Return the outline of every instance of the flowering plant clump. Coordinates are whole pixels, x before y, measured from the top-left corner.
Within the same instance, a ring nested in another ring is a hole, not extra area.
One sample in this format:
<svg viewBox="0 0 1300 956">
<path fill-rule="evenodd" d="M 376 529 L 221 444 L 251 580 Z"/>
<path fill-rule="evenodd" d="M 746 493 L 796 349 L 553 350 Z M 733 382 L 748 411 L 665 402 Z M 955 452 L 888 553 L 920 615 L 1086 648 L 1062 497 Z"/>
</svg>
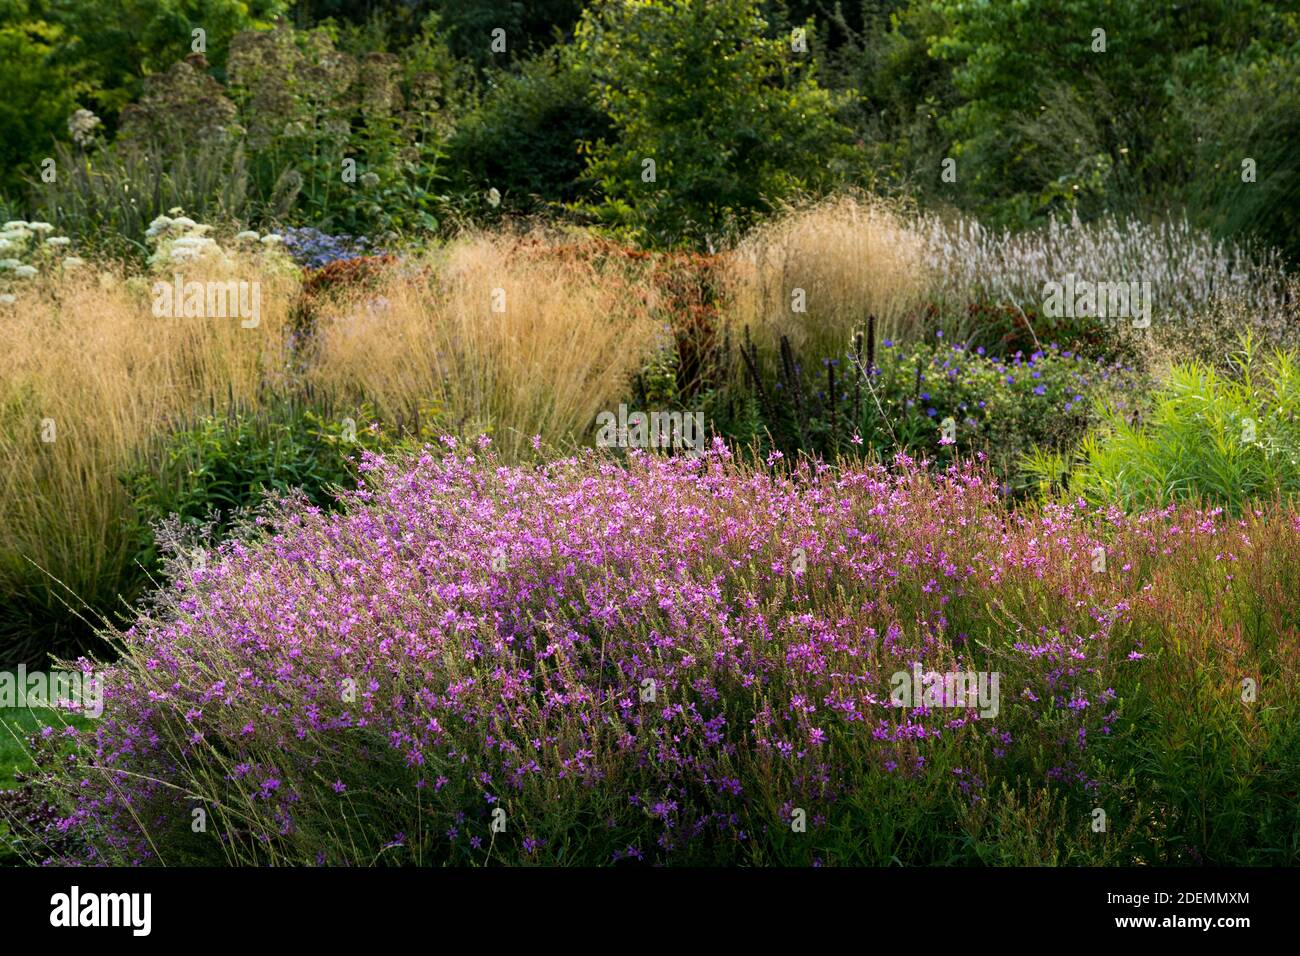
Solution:
<svg viewBox="0 0 1300 956">
<path fill-rule="evenodd" d="M 252 230 L 244 230 L 234 235 L 224 246 L 209 235 L 213 226 L 200 223 L 185 215 L 182 208 L 177 207 L 153 219 L 146 232 L 146 240 L 153 250 L 147 262 L 156 272 L 200 264 L 228 272 L 247 256 L 253 256 L 271 272 L 293 271 L 291 260 L 285 254 L 283 237 L 275 232 L 262 235 Z"/>
<path fill-rule="evenodd" d="M 1018 233 L 993 231 L 970 219 L 949 223 L 932 216 L 919 225 L 925 237 L 924 261 L 933 279 L 933 294 L 941 300 L 959 302 L 989 301 L 1041 305 L 1046 282 L 1062 282 L 1068 273 L 1093 282 L 1120 282 L 1140 279 L 1152 282 L 1156 323 L 1186 322 L 1207 309 L 1234 302 L 1245 306 L 1260 327 L 1270 327 L 1286 315 L 1289 295 L 1285 262 L 1278 251 L 1218 239 L 1194 228 L 1184 219 L 1172 219 L 1152 226 L 1139 220 L 1120 221 L 1112 217 L 1084 225 L 1076 216 L 1067 223 L 1054 218 L 1043 229 Z"/>
<path fill-rule="evenodd" d="M 32 786 L 61 813 L 27 838 L 29 851 L 53 863 L 449 863 L 836 863 L 983 859 L 1011 828 L 1053 860 L 1162 859 L 1168 831 L 1213 859 L 1214 841 L 1187 817 L 1205 805 L 1150 807 L 1133 789 L 1122 763 L 1186 731 L 1166 722 L 1218 714 L 1253 741 L 1227 762 L 1234 773 L 1261 754 L 1281 780 L 1296 770 L 1296 701 L 1275 697 L 1276 714 L 1245 715 L 1233 696 L 1244 672 L 1294 682 L 1298 625 L 1283 585 L 1299 577 L 1300 521 L 1274 509 L 1240 518 L 1173 508 L 1132 518 L 1076 503 L 1010 513 L 981 469 L 958 465 L 936 474 L 901 456 L 894 466 L 738 463 L 720 442 L 702 457 L 669 458 L 633 452 L 625 466 L 594 453 L 524 468 L 499 465 L 483 438 L 479 448 L 426 449 L 417 459 L 364 458 L 364 481 L 338 514 L 288 502 L 261 521 L 262 535 L 224 543 L 189 568 L 121 638 L 122 658 L 105 672 L 105 714 L 91 733 L 70 731 L 45 748 Z M 899 690 L 926 673 L 995 675 L 993 700 L 954 699 L 948 685 L 919 699 Z M 1088 829 L 1100 805 L 1118 821 L 1111 836 Z M 1261 773 L 1248 798 L 1267 803 L 1278 789 Z M 1232 817 L 1287 826 L 1292 810 Z M 1029 804 L 1052 816 L 1029 819 Z"/>
<path fill-rule="evenodd" d="M 167 215 L 159 215 L 151 222 L 146 234 L 146 239 L 153 249 L 149 264 L 155 267 L 195 261 L 207 257 L 224 258 L 224 253 L 220 245 L 206 234 L 213 228 L 185 216 L 181 208 L 172 208 Z"/>
<path fill-rule="evenodd" d="M 869 378 L 873 393 L 857 401 L 865 410 L 862 442 L 883 450 L 900 441 L 906 447 L 933 450 L 940 461 L 981 452 L 988 455 L 996 473 L 1018 486 L 1020 457 L 1037 447 L 1066 449 L 1102 419 L 1098 409 L 1103 406 L 1125 413 L 1140 405 L 1144 376 L 1124 361 L 1093 360 L 1052 343 L 1028 354 L 1017 352 L 1005 358 L 987 354 L 984 346 L 947 345 L 942 340 L 905 346 L 885 339 Z M 842 404 L 853 398 L 841 396 Z"/>
<path fill-rule="evenodd" d="M 299 265 L 310 268 L 318 269 L 333 263 L 381 253 L 379 249 L 369 249 L 369 240 L 365 237 L 354 237 L 347 235 L 331 235 L 312 227 L 290 228 L 283 229 L 283 240 L 285 248 Z"/>
<path fill-rule="evenodd" d="M 24 281 L 36 278 L 43 269 L 74 269 L 84 265 L 84 260 L 67 254 L 71 240 L 66 236 L 51 235 L 56 228 L 50 223 L 13 220 L 4 224 L 0 231 L 0 305 L 11 305 L 16 301 L 18 288 Z"/>
</svg>

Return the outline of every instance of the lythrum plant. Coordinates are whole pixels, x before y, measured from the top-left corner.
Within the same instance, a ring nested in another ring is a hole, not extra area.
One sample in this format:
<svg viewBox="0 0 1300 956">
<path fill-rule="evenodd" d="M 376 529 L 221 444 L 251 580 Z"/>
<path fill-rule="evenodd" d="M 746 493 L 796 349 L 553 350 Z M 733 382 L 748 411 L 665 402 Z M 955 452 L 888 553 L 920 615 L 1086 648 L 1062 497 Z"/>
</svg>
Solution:
<svg viewBox="0 0 1300 956">
<path fill-rule="evenodd" d="M 116 642 L 122 657 L 106 671 L 105 713 L 92 730 L 38 738 L 33 793 L 57 808 L 39 824 L 15 820 L 29 854 L 62 862 L 301 864 L 605 864 L 623 859 L 662 863 L 1297 862 L 1295 780 L 1300 771 L 1300 702 L 1288 690 L 1300 674 L 1294 601 L 1300 523 L 1272 506 L 1233 521 L 1219 513 L 1172 509 L 1133 517 L 1072 504 L 1009 512 L 988 475 L 958 466 L 936 476 L 900 457 L 894 468 L 802 464 L 788 471 L 735 461 L 720 443 L 702 458 L 629 454 L 626 466 L 593 452 L 527 467 L 503 467 L 484 440 L 467 447 L 453 439 L 414 458 L 368 459 L 366 481 L 340 514 L 289 506 L 258 537 L 226 543 L 186 570 Z M 998 674 L 999 699 L 987 710 L 941 696 L 898 702 L 894 674 L 915 672 Z"/>
</svg>

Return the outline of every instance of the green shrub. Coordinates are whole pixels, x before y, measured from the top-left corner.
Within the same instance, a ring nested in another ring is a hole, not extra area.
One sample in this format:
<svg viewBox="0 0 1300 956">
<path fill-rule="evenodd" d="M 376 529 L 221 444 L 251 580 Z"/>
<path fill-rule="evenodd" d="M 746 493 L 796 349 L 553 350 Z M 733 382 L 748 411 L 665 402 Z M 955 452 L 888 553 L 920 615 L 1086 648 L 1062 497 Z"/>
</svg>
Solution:
<svg viewBox="0 0 1300 956">
<path fill-rule="evenodd" d="M 962 170 L 955 187 L 993 219 L 1009 224 L 1075 208 L 1089 216 L 1125 197 L 1140 205 L 1160 205 L 1180 182 L 1194 143 L 1178 134 L 1188 125 L 1172 119 L 1171 94 L 1181 82 L 1193 84 L 1199 103 L 1222 84 L 1221 77 L 1244 68 L 1266 51 L 1285 49 L 1295 41 L 1294 23 L 1288 24 L 1283 4 L 1259 0 L 1213 0 L 1193 5 L 1156 7 L 1138 0 L 1068 0 L 1047 4 L 964 3 L 959 0 L 924 0 L 943 14 L 934 25 L 943 32 L 930 38 L 932 54 L 952 64 L 954 86 L 962 102 L 939 122 L 954 139 L 952 154 Z M 1104 30 L 1105 51 L 1097 49 L 1097 30 Z M 1216 142 L 1230 143 L 1215 128 Z"/>
<path fill-rule="evenodd" d="M 1098 503 L 1115 503 L 1128 509 L 1199 497 L 1238 512 L 1250 501 L 1300 493 L 1300 372 L 1296 353 L 1278 350 L 1262 360 L 1248 341 L 1236 360 L 1237 374 L 1225 374 L 1196 362 L 1176 364 L 1151 398 L 1149 413 L 1135 418 L 1129 409 L 1105 406 L 1100 427 L 1082 441 L 1068 489 Z"/>
<path fill-rule="evenodd" d="M 0 86 L 5 92 L 0 104 L 0 190 L 13 196 L 20 192 L 25 178 L 39 175 L 39 160 L 52 154 L 55 139 L 67 135 L 66 121 L 76 108 L 78 97 L 85 87 L 75 82 L 67 66 L 52 58 L 61 41 L 60 31 L 51 24 L 28 16 L 29 3 L 7 4 L 0 11 Z"/>
<path fill-rule="evenodd" d="M 118 112 L 139 95 L 147 78 L 194 51 L 192 29 L 204 28 L 206 53 L 218 67 L 223 66 L 230 39 L 240 31 L 263 25 L 286 11 L 284 0 L 109 0 L 93 3 L 32 3 L 23 0 L 0 6 L 0 85 L 7 93 L 0 107 L 0 188 L 16 194 L 23 180 L 37 176 L 39 159 L 54 156 L 54 143 L 69 140 L 67 121 L 77 106 L 88 107 L 101 116 L 107 133 L 116 130 Z"/>
<path fill-rule="evenodd" d="M 518 73 L 495 73 L 480 106 L 461 123 L 448 144 L 448 162 L 457 190 L 472 193 L 470 209 L 482 215 L 491 211 L 482 198 L 490 188 L 500 193 L 502 211 L 531 212 L 540 204 L 560 204 L 595 198 L 590 183 L 582 181 L 587 161 L 580 151 L 581 144 L 611 137 L 613 127 L 594 101 L 590 77 L 569 48 L 557 48 L 524 63 Z"/>
<path fill-rule="evenodd" d="M 578 47 L 593 73 L 601 104 L 617 131 L 618 141 L 593 143 L 590 176 L 599 184 L 605 199 L 595 210 L 611 225 L 649 242 L 667 245 L 706 244 L 800 190 L 829 183 L 847 158 L 848 129 L 835 118 L 837 99 L 815 82 L 810 61 L 792 53 L 790 37 L 771 38 L 753 0 L 673 0 L 667 3 L 609 0 L 590 6 L 576 30 Z"/>
<path fill-rule="evenodd" d="M 330 508 L 336 490 L 355 487 L 357 458 L 361 450 L 379 450 L 389 442 L 382 430 L 358 425 L 355 419 L 328 419 L 312 409 L 284 403 L 260 414 L 235 410 L 227 414 L 204 417 L 169 437 L 161 450 L 127 476 L 138 541 L 137 562 L 146 569 L 155 569 L 160 555 L 154 533 L 161 522 L 174 515 L 189 529 L 220 539 L 267 494 L 301 493 L 316 507 Z"/>
<path fill-rule="evenodd" d="M 425 6 L 432 8 L 449 30 L 451 48 L 458 58 L 468 61 L 477 69 L 484 71 L 501 66 L 519 57 L 534 55 L 571 32 L 583 9 L 583 0 L 533 0 L 505 3 L 495 0 L 430 0 Z M 505 51 L 495 51 L 492 46 L 495 29 L 505 30 Z"/>
<path fill-rule="evenodd" d="M 1300 36 L 1299 29 L 1290 52 L 1256 53 L 1210 71 L 1212 83 L 1198 83 L 1186 78 L 1175 81 L 1169 120 L 1174 127 L 1161 146 L 1167 151 L 1172 172 L 1168 180 L 1166 205 L 1184 205 L 1195 222 L 1219 236 L 1254 235 L 1281 249 L 1291 261 L 1300 261 L 1300 157 L 1294 147 L 1300 136 Z M 1243 180 L 1243 165 L 1248 158 L 1253 166 L 1253 177 Z M 1224 144 L 1234 144 L 1227 152 Z"/>
<path fill-rule="evenodd" d="M 984 348 L 945 344 L 940 340 L 903 346 L 886 340 L 877 349 L 864 342 L 860 353 L 802 361 L 791 352 L 780 360 L 775 381 L 762 377 L 762 361 L 746 362 L 749 387 L 753 388 L 753 368 L 760 369 L 761 386 L 755 390 L 762 421 L 760 429 L 782 453 L 810 452 L 828 456 L 869 453 L 888 459 L 898 450 L 941 463 L 982 453 L 1011 493 L 1028 487 L 1021 460 L 1034 447 L 1069 449 L 1099 420 L 1093 404 L 1104 397 L 1121 409 L 1133 405 L 1142 376 L 1123 362 L 1096 361 L 1053 345 L 1028 355 L 1018 352 L 1006 359 L 985 354 Z M 945 442 L 945 419 L 951 419 L 950 442 Z M 870 365 L 873 369 L 869 377 L 855 372 Z"/>
<path fill-rule="evenodd" d="M 144 230 L 154 217 L 178 205 L 214 224 L 310 223 L 327 231 L 369 235 L 437 230 L 446 198 L 434 190 L 442 181 L 443 143 L 454 126 L 453 114 L 466 100 L 458 67 L 436 34 L 437 20 L 429 17 L 420 36 L 398 56 L 373 49 L 357 57 L 336 48 L 331 29 L 296 31 L 285 24 L 272 31 L 245 31 L 230 39 L 226 86 L 216 80 L 206 59 L 196 53 L 145 80 L 143 96 L 123 110 L 119 137 L 102 150 L 99 141 L 52 147 L 60 175 L 50 184 L 28 175 L 37 210 L 71 235 L 119 255 L 142 248 Z"/>
</svg>

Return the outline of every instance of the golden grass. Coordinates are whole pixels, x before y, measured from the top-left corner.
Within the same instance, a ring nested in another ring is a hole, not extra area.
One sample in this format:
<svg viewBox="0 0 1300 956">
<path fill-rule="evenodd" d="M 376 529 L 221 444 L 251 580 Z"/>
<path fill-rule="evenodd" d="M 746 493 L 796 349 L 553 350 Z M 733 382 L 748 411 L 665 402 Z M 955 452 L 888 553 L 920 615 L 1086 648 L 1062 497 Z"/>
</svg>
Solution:
<svg viewBox="0 0 1300 956">
<path fill-rule="evenodd" d="M 479 234 L 451 244 L 432 264 L 432 269 L 413 279 L 394 278 L 380 291 L 331 309 L 318 318 L 315 352 L 306 379 L 327 393 L 347 399 L 368 398 L 385 418 L 431 405 L 440 412 L 452 432 L 466 436 L 488 431 L 501 454 L 516 457 L 534 435 L 556 448 L 591 443 L 598 411 L 616 408 L 653 337 L 654 321 L 649 297 L 637 288 L 635 263 L 598 268 L 588 259 L 550 254 L 544 243 Z"/>
<path fill-rule="evenodd" d="M 238 265 L 230 276 L 217 276 L 210 267 L 195 264 L 183 267 L 185 281 L 213 278 L 257 278 L 261 283 L 261 324 L 255 329 L 242 328 L 239 319 L 156 318 L 148 279 L 85 271 L 56 279 L 38 280 L 23 289 L 19 303 L 0 312 L 0 465 L 0 499 L 6 503 L 0 523 L 0 593 L 9 594 L 40 586 L 35 565 L 64 582 L 77 595 L 92 595 L 103 581 L 115 581 L 130 552 L 121 526 L 128 511 L 119 476 L 148 441 L 165 433 L 169 423 L 234 400 L 256 406 L 261 383 L 280 374 L 284 359 L 285 317 L 297 280 Z M 43 421 L 52 420 L 54 442 L 42 441 Z"/>
<path fill-rule="evenodd" d="M 128 573 L 134 542 L 126 531 L 130 504 L 120 476 L 176 427 L 196 415 L 236 405 L 252 409 L 301 382 L 340 402 L 367 400 L 385 420 L 435 408 L 438 427 L 467 438 L 486 430 L 506 457 L 520 454 L 534 434 L 555 448 L 591 443 L 598 411 L 615 408 L 653 338 L 653 299 L 637 281 L 635 260 L 597 266 L 580 256 L 561 256 L 537 237 L 471 235 L 386 277 L 383 287 L 336 298 L 317 316 L 317 335 L 304 364 L 290 371 L 291 310 L 300 285 L 297 278 L 259 258 L 228 262 L 223 274 L 206 261 L 178 267 L 186 280 L 247 279 L 261 282 L 260 326 L 244 329 L 238 318 L 156 318 L 151 285 L 172 275 L 131 277 L 91 270 L 37 279 L 22 288 L 18 304 L 0 311 L 0 499 L 0 596 L 25 595 L 46 606 L 52 592 L 102 605 Z M 42 422 L 53 420 L 55 441 L 42 441 Z M 504 312 L 493 311 L 494 289 L 504 292 Z M 55 588 L 47 575 L 62 581 L 69 591 Z"/>
<path fill-rule="evenodd" d="M 854 332 L 864 328 L 869 315 L 876 314 L 878 335 L 902 341 L 912 336 L 908 318 L 923 304 L 928 280 L 923 264 L 924 238 L 898 209 L 879 199 L 841 194 L 814 205 L 790 209 L 751 232 L 730 255 L 726 281 L 730 301 L 729 316 L 741 325 L 748 325 L 762 352 L 774 356 L 781 334 L 787 335 L 796 354 L 831 356 L 847 352 Z M 795 290 L 803 291 L 806 312 L 795 311 Z"/>
</svg>

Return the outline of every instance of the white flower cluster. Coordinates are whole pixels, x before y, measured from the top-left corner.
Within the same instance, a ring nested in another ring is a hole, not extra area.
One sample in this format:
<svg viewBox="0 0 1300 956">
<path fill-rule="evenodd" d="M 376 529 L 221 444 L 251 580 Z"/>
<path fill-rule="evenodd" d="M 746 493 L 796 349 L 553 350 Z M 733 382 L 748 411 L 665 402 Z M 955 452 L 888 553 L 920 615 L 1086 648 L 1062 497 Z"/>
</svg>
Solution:
<svg viewBox="0 0 1300 956">
<path fill-rule="evenodd" d="M 235 237 L 236 242 L 244 243 L 259 242 L 265 246 L 270 247 L 282 244 L 283 240 L 279 234 L 273 233 L 269 233 L 264 236 L 260 236 L 256 231 L 250 230 L 239 232 Z"/>
<path fill-rule="evenodd" d="M 146 233 L 146 239 L 155 249 L 149 260 L 150 266 L 173 265 L 213 258 L 229 263 L 227 251 L 206 233 L 212 231 L 210 226 L 198 223 L 184 214 L 181 208 L 172 208 L 167 215 L 160 215 L 152 221 Z M 260 235 L 256 232 L 249 230 L 238 233 L 234 238 L 235 243 L 243 245 L 259 242 L 268 248 L 279 245 L 282 240 L 278 234 Z"/>
<path fill-rule="evenodd" d="M 13 220 L 4 223 L 0 233 L 0 305 L 12 305 L 18 298 L 9 286 L 12 280 L 24 280 L 36 277 L 40 272 L 39 265 L 23 261 L 28 258 L 37 263 L 53 264 L 55 256 L 70 245 L 71 240 L 63 236 L 50 236 L 55 227 L 48 222 Z M 69 269 L 84 265 L 84 260 L 74 256 L 65 256 L 61 262 L 62 268 Z"/>
<path fill-rule="evenodd" d="M 183 209 L 174 208 L 166 215 L 160 215 L 151 222 L 146 232 L 146 239 L 155 249 L 149 260 L 151 266 L 191 262 L 207 257 L 224 257 L 224 251 L 217 242 L 205 234 L 212 228 L 183 215 Z"/>
<path fill-rule="evenodd" d="M 93 142 L 96 129 L 102 125 L 100 119 L 92 112 L 83 108 L 75 111 L 69 118 L 67 122 L 68 130 L 75 144 L 84 148 Z"/>
</svg>

